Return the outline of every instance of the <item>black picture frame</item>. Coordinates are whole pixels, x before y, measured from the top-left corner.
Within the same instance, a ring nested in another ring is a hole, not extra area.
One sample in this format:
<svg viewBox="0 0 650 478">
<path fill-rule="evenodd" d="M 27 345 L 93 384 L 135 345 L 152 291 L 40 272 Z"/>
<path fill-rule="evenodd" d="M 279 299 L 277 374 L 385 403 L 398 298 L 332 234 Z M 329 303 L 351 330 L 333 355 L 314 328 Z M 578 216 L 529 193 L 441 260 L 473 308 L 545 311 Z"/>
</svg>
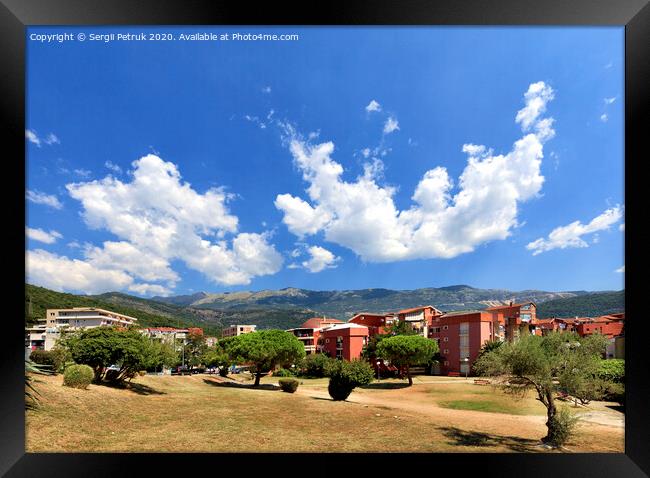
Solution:
<svg viewBox="0 0 650 478">
<path fill-rule="evenodd" d="M 487 1 L 483 0 L 391 1 L 270 2 L 187 0 L 0 0 L 0 34 L 1 40 L 0 96 L 5 169 L 11 166 L 5 185 L 11 200 L 7 209 L 13 217 L 3 234 L 16 251 L 3 256 L 5 265 L 14 259 L 5 290 L 12 306 L 4 321 L 8 331 L 4 345 L 0 350 L 4 366 L 0 386 L 1 413 L 0 418 L 0 471 L 8 476 L 122 476 L 135 474 L 138 465 L 145 465 L 146 476 L 170 469 L 172 465 L 181 465 L 187 473 L 218 473 L 230 462 L 237 462 L 240 469 L 250 471 L 252 467 L 296 473 L 303 468 L 334 473 L 345 462 L 350 472 L 368 474 L 386 469 L 390 465 L 408 470 L 431 469 L 431 473 L 441 474 L 445 466 L 452 473 L 504 476 L 640 477 L 650 475 L 650 432 L 646 425 L 648 415 L 650 367 L 644 341 L 648 331 L 648 321 L 641 315 L 643 222 L 633 218 L 643 218 L 643 164 L 647 162 L 645 143 L 647 134 L 650 75 L 650 7 L 647 0 L 517 0 Z M 289 457 L 279 454 L 249 455 L 231 460 L 229 456 L 214 454 L 25 454 L 25 429 L 23 348 L 22 341 L 24 330 L 20 300 L 24 292 L 24 257 L 18 248 L 26 245 L 23 231 L 25 219 L 24 200 L 25 169 L 19 158 L 25 158 L 25 27 L 33 25 L 115 25 L 257 25 L 614 25 L 625 26 L 625 198 L 626 222 L 625 252 L 626 284 L 627 333 L 625 454 L 406 454 L 398 456 L 379 454 L 315 456 L 311 454 L 294 454 Z M 9 144 L 14 154 L 6 153 Z M 284 468 L 290 461 L 292 469 Z"/>
</svg>

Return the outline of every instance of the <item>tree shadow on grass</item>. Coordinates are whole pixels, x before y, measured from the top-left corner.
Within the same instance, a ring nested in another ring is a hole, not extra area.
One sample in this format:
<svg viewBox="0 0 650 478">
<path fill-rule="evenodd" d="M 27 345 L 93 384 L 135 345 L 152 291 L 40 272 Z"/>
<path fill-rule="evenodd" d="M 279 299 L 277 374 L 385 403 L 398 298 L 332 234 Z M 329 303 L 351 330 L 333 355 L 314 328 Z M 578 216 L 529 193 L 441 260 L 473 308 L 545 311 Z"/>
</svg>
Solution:
<svg viewBox="0 0 650 478">
<path fill-rule="evenodd" d="M 165 393 L 143 384 L 130 382 L 103 382 L 97 385 L 108 387 L 111 388 L 127 390 L 135 393 L 141 395 L 163 395 L 167 393 Z"/>
<path fill-rule="evenodd" d="M 210 379 L 203 379 L 203 382 L 209 385 L 217 387 L 232 388 L 245 389 L 256 390 L 277 391 L 282 389 L 279 386 L 271 384 L 261 384 L 256 387 L 252 384 L 246 384 L 235 382 L 223 382 Z"/>
<path fill-rule="evenodd" d="M 625 406 L 617 405 L 606 405 L 606 409 L 607 408 L 614 410 L 618 412 L 625 413 Z"/>
<path fill-rule="evenodd" d="M 367 389 L 387 390 L 394 389 L 401 389 L 409 387 L 408 383 L 373 383 L 365 385 L 358 388 Z"/>
<path fill-rule="evenodd" d="M 502 446 L 516 452 L 539 452 L 540 441 L 511 436 L 507 436 L 471 431 L 467 431 L 452 427 L 441 427 L 440 429 L 445 437 L 450 438 L 449 444 L 459 446 L 490 447 Z"/>
</svg>

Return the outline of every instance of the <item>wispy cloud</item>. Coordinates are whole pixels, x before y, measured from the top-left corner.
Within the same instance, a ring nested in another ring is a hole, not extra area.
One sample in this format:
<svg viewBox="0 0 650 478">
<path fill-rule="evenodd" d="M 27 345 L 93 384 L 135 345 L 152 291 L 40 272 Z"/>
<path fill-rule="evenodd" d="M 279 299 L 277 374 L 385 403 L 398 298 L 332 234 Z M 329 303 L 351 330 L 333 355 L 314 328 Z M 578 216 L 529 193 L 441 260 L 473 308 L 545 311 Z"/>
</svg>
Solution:
<svg viewBox="0 0 650 478">
<path fill-rule="evenodd" d="M 61 239 L 63 236 L 58 232 L 52 229 L 49 233 L 41 229 L 37 229 L 26 227 L 26 236 L 31 240 L 49 244 L 55 243 L 57 239 Z"/>
<path fill-rule="evenodd" d="M 385 134 L 389 134 L 395 131 L 400 129 L 399 126 L 397 119 L 392 116 L 390 116 L 386 121 L 384 125 L 383 132 Z"/>
<path fill-rule="evenodd" d="M 55 195 L 49 195 L 45 193 L 39 191 L 33 190 L 28 190 L 26 193 L 26 199 L 32 203 L 45 205 L 51 207 L 55 209 L 62 209 L 63 205 Z"/>
<path fill-rule="evenodd" d="M 116 173 L 121 173 L 122 171 L 121 167 L 119 165 L 115 164 L 109 160 L 104 163 L 104 165 L 105 167 L 110 170 Z"/>
<path fill-rule="evenodd" d="M 534 256 L 554 249 L 579 248 L 584 248 L 588 247 L 588 243 L 582 237 L 599 231 L 608 229 L 609 227 L 619 221 L 623 216 L 623 211 L 621 206 L 615 206 L 605 211 L 585 225 L 579 221 L 575 221 L 565 226 L 558 227 L 551 232 L 546 239 L 540 238 L 530 243 L 525 247 L 533 252 Z"/>
<path fill-rule="evenodd" d="M 371 112 L 377 112 L 381 111 L 381 105 L 374 99 L 370 101 L 370 102 L 365 108 L 366 111 L 370 113 Z"/>
</svg>

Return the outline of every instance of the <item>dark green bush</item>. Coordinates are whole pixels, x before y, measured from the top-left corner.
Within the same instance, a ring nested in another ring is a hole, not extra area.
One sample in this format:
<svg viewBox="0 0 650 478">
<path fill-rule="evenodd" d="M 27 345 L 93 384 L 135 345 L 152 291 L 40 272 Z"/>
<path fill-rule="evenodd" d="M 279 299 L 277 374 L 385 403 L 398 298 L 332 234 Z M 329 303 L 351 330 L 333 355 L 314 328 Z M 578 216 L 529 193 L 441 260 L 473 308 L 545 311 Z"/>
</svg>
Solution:
<svg viewBox="0 0 650 478">
<path fill-rule="evenodd" d="M 328 391 L 333 400 L 345 400 L 357 386 L 365 385 L 371 383 L 374 377 L 374 371 L 370 364 L 364 361 L 358 360 L 349 361 L 337 360 L 332 360 L 326 367 L 325 372 L 330 378 L 328 386 Z"/>
<path fill-rule="evenodd" d="M 282 378 L 279 380 L 279 384 L 283 392 L 294 393 L 297 389 L 299 385 L 299 381 L 297 379 L 293 378 Z"/>
<path fill-rule="evenodd" d="M 308 355 L 303 359 L 299 366 L 300 371 L 300 375 L 307 377 L 321 378 L 326 376 L 326 369 L 329 363 L 336 359 L 331 359 L 327 354 L 318 353 Z"/>
<path fill-rule="evenodd" d="M 292 371 L 288 369 L 281 368 L 273 372 L 273 376 L 280 377 L 292 377 L 296 375 L 292 372 Z"/>
<path fill-rule="evenodd" d="M 92 381 L 94 377 L 94 373 L 92 368 L 86 365 L 79 365 L 75 364 L 67 367 L 64 373 L 64 378 L 63 385 L 75 388 L 86 389 Z"/>
<path fill-rule="evenodd" d="M 50 351 L 42 350 L 38 349 L 32 351 L 29 357 L 34 363 L 47 366 L 53 371 L 55 371 L 55 355 Z"/>
<path fill-rule="evenodd" d="M 140 370 L 139 372 L 138 370 L 138 375 L 141 376 L 145 376 L 147 372 L 144 370 Z"/>
</svg>

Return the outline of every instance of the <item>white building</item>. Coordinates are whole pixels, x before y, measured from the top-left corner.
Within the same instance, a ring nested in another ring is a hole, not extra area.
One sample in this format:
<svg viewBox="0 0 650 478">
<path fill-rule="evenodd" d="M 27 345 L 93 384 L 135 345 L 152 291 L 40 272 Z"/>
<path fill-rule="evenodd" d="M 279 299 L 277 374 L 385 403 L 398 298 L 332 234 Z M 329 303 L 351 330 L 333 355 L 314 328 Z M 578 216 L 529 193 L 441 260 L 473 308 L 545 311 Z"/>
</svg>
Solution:
<svg viewBox="0 0 650 478">
<path fill-rule="evenodd" d="M 26 328 L 26 347 L 29 351 L 37 349 L 51 350 L 62 332 L 102 326 L 109 326 L 113 325 L 125 327 L 136 323 L 137 319 L 126 315 L 103 309 L 88 307 L 79 307 L 70 309 L 47 309 L 45 319 L 35 326 Z"/>
</svg>

